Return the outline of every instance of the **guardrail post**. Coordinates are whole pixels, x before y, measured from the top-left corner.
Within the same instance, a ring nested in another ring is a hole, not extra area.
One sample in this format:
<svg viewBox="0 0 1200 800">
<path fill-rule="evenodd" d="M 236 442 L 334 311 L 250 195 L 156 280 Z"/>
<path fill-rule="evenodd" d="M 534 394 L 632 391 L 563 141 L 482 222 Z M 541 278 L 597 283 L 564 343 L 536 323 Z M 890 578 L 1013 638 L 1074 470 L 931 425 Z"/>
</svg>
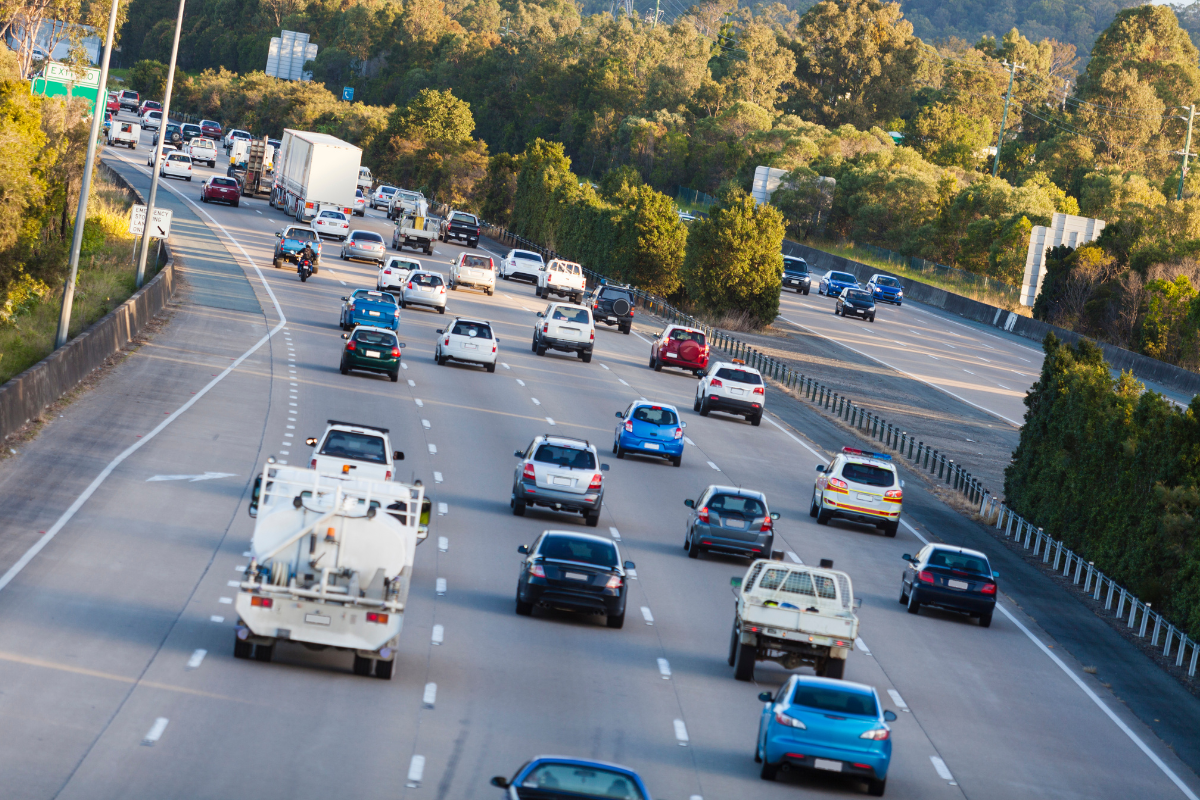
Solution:
<svg viewBox="0 0 1200 800">
<path fill-rule="evenodd" d="M 911 436 L 909 439 L 909 450 L 908 457 L 910 461 L 913 460 L 913 439 Z M 919 451 L 916 459 L 919 463 Z"/>
<path fill-rule="evenodd" d="M 1151 645 L 1157 647 L 1159 634 L 1163 618 L 1160 614 L 1155 614 Z"/>
<path fill-rule="evenodd" d="M 944 456 L 939 458 L 939 457 L 935 448 L 934 455 L 934 464 L 937 468 L 937 477 L 939 481 L 941 480 L 945 461 Z"/>
<path fill-rule="evenodd" d="M 1086 593 L 1090 591 L 1092 578 L 1094 569 L 1094 562 L 1090 561 L 1087 564 L 1087 569 L 1083 591 Z"/>
<path fill-rule="evenodd" d="M 1109 588 L 1106 599 L 1105 606 L 1105 610 L 1110 610 L 1111 608 L 1116 585 L 1113 579 L 1109 578 L 1108 580 Z"/>
<path fill-rule="evenodd" d="M 832 396 L 832 400 L 831 409 L 836 417 L 837 416 L 839 401 L 839 397 L 838 393 L 834 392 Z"/>
<path fill-rule="evenodd" d="M 1072 559 L 1077 557 L 1072 551 L 1068 549 L 1063 573 L 1064 577 L 1069 576 L 1072 560 Z"/>
<path fill-rule="evenodd" d="M 1198 657 L 1200 657 L 1200 643 L 1192 641 L 1192 656 L 1189 667 L 1188 673 L 1189 677 L 1194 677 L 1196 673 Z"/>
<path fill-rule="evenodd" d="M 1163 656 L 1165 658 L 1170 656 L 1171 646 L 1174 635 L 1176 630 L 1173 625 L 1169 623 L 1166 634 L 1165 645 Z"/>
<path fill-rule="evenodd" d="M 1042 543 L 1043 536 L 1040 529 L 1034 534 L 1032 555 L 1037 556 Z"/>
<path fill-rule="evenodd" d="M 1144 638 L 1146 634 L 1146 630 L 1149 616 L 1152 613 L 1150 609 L 1152 604 L 1146 603 L 1143 607 L 1142 619 L 1139 631 L 1139 638 Z"/>
<path fill-rule="evenodd" d="M 1124 615 L 1124 606 L 1128 596 L 1128 591 L 1121 586 L 1116 613 L 1116 619 L 1122 619 Z"/>
<path fill-rule="evenodd" d="M 952 485 L 952 475 L 956 467 L 953 459 L 948 460 L 947 468 L 946 481 L 947 485 Z"/>
<path fill-rule="evenodd" d="M 1084 563 L 1082 557 L 1078 557 L 1076 560 L 1076 565 L 1075 574 L 1073 580 L 1073 585 L 1078 585 L 1082 576 L 1082 574 Z"/>
<path fill-rule="evenodd" d="M 1048 563 L 1049 559 L 1050 551 L 1055 541 L 1052 537 L 1046 536 L 1046 545 L 1043 554 L 1043 563 Z"/>
<path fill-rule="evenodd" d="M 929 469 L 930 451 L 929 447 L 925 447 L 925 458 L 924 467 L 927 471 Z"/>
<path fill-rule="evenodd" d="M 832 397 L 832 393 L 829 390 L 825 390 L 825 401 L 823 406 L 827 411 L 830 407 L 830 402 Z"/>
<path fill-rule="evenodd" d="M 1134 627 L 1137 615 L 1138 608 L 1140 604 L 1137 598 L 1132 598 L 1131 601 L 1130 611 L 1126 627 L 1131 629 Z"/>
</svg>

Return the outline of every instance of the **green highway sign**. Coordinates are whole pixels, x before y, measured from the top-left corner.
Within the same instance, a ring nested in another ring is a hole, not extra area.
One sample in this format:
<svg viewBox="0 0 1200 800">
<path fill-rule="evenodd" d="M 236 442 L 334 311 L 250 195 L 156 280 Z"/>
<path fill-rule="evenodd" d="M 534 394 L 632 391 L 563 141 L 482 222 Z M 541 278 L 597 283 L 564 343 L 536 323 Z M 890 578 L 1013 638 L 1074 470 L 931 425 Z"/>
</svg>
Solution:
<svg viewBox="0 0 1200 800">
<path fill-rule="evenodd" d="M 86 99 L 91 109 L 95 110 L 99 88 L 99 70 L 90 68 L 82 69 L 78 75 L 71 66 L 57 62 L 48 62 L 44 67 L 42 75 L 34 78 L 31 83 L 31 93 L 51 97 L 70 97 Z"/>
</svg>

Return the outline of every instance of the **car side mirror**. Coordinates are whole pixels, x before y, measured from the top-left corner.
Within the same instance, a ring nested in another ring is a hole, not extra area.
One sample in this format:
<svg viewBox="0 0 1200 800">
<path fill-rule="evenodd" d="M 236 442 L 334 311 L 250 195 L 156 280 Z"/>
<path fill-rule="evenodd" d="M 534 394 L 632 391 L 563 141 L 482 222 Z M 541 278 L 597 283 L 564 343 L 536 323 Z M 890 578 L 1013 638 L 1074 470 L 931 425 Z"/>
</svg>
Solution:
<svg viewBox="0 0 1200 800">
<path fill-rule="evenodd" d="M 399 450 L 393 452 L 393 457 L 395 461 L 400 461 L 404 460 L 405 456 L 403 451 L 397 451 Z"/>
<path fill-rule="evenodd" d="M 636 569 L 636 564 L 632 561 L 624 561 L 624 568 L 627 570 L 632 570 Z"/>
<path fill-rule="evenodd" d="M 998 579 L 1000 576 L 1000 572 L 998 571 L 993 571 L 992 574 L 993 579 Z"/>
<path fill-rule="evenodd" d="M 518 546 L 518 552 L 522 554 L 528 554 L 529 550 L 527 545 L 522 544 Z"/>
<path fill-rule="evenodd" d="M 276 238 L 281 238 L 282 236 L 282 232 L 276 231 L 275 234 Z"/>
<path fill-rule="evenodd" d="M 349 334 L 347 333 L 343 333 L 340 337 L 344 340 L 348 340 L 349 338 Z"/>
<path fill-rule="evenodd" d="M 490 780 L 491 785 L 500 788 L 505 789 L 509 787 L 509 783 L 508 779 L 502 776 L 495 776 Z"/>
<path fill-rule="evenodd" d="M 772 694 L 768 691 L 763 691 L 758 696 L 758 700 L 762 702 L 772 702 Z"/>
<path fill-rule="evenodd" d="M 853 608 L 856 610 L 860 609 L 862 605 L 862 598 L 854 598 Z"/>
<path fill-rule="evenodd" d="M 886 710 L 884 713 L 884 720 L 889 722 L 897 720 L 897 715 L 892 710 Z"/>
<path fill-rule="evenodd" d="M 514 457 L 521 458 L 524 456 L 523 451 L 519 450 L 515 450 L 514 453 Z"/>
<path fill-rule="evenodd" d="M 681 422 L 680 424 L 681 428 L 685 428 L 687 427 L 687 423 L 682 421 Z"/>
<path fill-rule="evenodd" d="M 739 589 L 742 587 L 743 579 L 742 577 L 732 577 L 730 583 L 731 587 L 735 589 Z"/>
<path fill-rule="evenodd" d="M 308 446 L 316 446 L 318 440 L 314 437 L 310 437 L 305 440 Z"/>
<path fill-rule="evenodd" d="M 400 349 L 405 349 L 406 347 L 406 343 L 398 343 L 397 347 Z"/>
<path fill-rule="evenodd" d="M 915 561 L 911 555 L 912 554 L 903 554 L 902 559 L 906 561 L 911 563 Z"/>
<path fill-rule="evenodd" d="M 780 518 L 780 514 L 777 512 L 771 512 L 770 516 L 772 520 L 777 520 Z"/>
<path fill-rule="evenodd" d="M 820 473 L 824 473 L 825 471 L 825 466 L 823 465 L 817 465 L 816 467 L 816 471 Z"/>
<path fill-rule="evenodd" d="M 610 468 L 608 464 L 601 464 L 600 467 L 602 471 L 609 471 L 609 467 Z"/>
<path fill-rule="evenodd" d="M 692 499 L 685 499 L 684 504 L 686 507 L 693 508 L 695 507 L 695 501 Z"/>
<path fill-rule="evenodd" d="M 349 297 L 348 296 L 344 296 L 340 299 L 343 301 L 348 301 L 349 299 Z"/>
<path fill-rule="evenodd" d="M 445 329 L 436 329 L 436 333 L 441 334 L 443 334 L 444 330 Z"/>
<path fill-rule="evenodd" d="M 615 412 L 615 417 L 619 419 L 623 419 L 623 415 L 624 416 L 622 412 Z"/>
<path fill-rule="evenodd" d="M 536 316 L 540 318 L 544 316 L 543 312 L 539 312 L 541 311 L 537 312 Z"/>
</svg>

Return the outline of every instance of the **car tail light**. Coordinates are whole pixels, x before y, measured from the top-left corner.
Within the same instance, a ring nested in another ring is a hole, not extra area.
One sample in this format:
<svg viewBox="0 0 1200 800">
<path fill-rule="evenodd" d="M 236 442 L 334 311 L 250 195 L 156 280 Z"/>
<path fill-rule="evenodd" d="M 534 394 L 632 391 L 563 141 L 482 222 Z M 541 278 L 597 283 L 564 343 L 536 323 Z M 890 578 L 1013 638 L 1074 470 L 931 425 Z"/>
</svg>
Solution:
<svg viewBox="0 0 1200 800">
<path fill-rule="evenodd" d="M 530 480 L 536 480 L 536 475 L 534 467 L 531 463 L 526 463 L 523 469 L 523 479 Z"/>
<path fill-rule="evenodd" d="M 355 303 L 352 299 L 350 302 L 349 300 L 348 307 L 347 305 L 349 311 L 354 311 L 355 307 Z"/>
<path fill-rule="evenodd" d="M 392 476 L 392 472 L 391 470 L 387 470 L 386 472 L 385 470 L 385 480 L 391 480 Z"/>
<path fill-rule="evenodd" d="M 890 738 L 890 730 L 883 728 L 869 730 L 861 734 L 860 738 L 864 739 L 880 741 L 886 740 Z"/>
<path fill-rule="evenodd" d="M 769 515 L 764 518 L 764 520 L 760 528 L 760 532 L 770 532 L 773 528 L 773 521 Z"/>
<path fill-rule="evenodd" d="M 543 327 L 542 332 L 547 334 L 548 330 L 548 323 L 543 323 Z"/>
<path fill-rule="evenodd" d="M 391 274 L 391 270 L 389 269 L 385 269 L 384 272 L 384 274 L 389 275 Z"/>
<path fill-rule="evenodd" d="M 535 564 L 530 567 L 530 577 L 546 578 L 544 567 L 540 564 Z"/>
<path fill-rule="evenodd" d="M 439 295 L 440 294 L 444 294 L 445 292 L 445 286 L 441 284 L 438 288 Z"/>
<path fill-rule="evenodd" d="M 590 340 L 594 341 L 595 337 L 595 333 L 593 329 L 590 333 Z"/>
<path fill-rule="evenodd" d="M 629 313 L 631 317 L 634 316 L 635 312 L 635 311 L 631 306 L 631 309 Z"/>
<path fill-rule="evenodd" d="M 409 290 L 413 289 L 413 285 L 411 281 L 407 283 L 409 284 L 408 285 L 407 287 Z"/>
<path fill-rule="evenodd" d="M 389 617 L 389 615 L 385 613 L 371 612 L 367 612 L 366 617 L 367 621 L 382 624 L 387 624 Z"/>
<path fill-rule="evenodd" d="M 759 386 L 753 390 L 753 394 L 758 395 L 765 395 L 764 387 Z"/>
<path fill-rule="evenodd" d="M 933 574 L 927 570 L 923 570 L 919 573 L 918 578 L 921 582 L 925 583 L 934 584 L 934 579 Z"/>
<path fill-rule="evenodd" d="M 807 729 L 807 726 L 800 720 L 785 714 L 780 710 L 776 710 L 774 717 L 777 723 L 787 726 L 800 729 Z"/>
<path fill-rule="evenodd" d="M 356 351 L 357 348 L 356 343 L 354 340 L 347 342 L 346 350 L 351 351 Z"/>
<path fill-rule="evenodd" d="M 710 521 L 709 511 L 707 507 L 703 507 L 697 512 L 699 521 L 706 523 L 709 523 Z"/>
<path fill-rule="evenodd" d="M 401 355 L 400 349 L 397 347 L 393 347 L 391 351 L 391 356 L 394 358 L 399 358 Z"/>
<path fill-rule="evenodd" d="M 993 583 L 989 583 L 982 586 L 981 592 L 986 595 L 995 595 L 997 591 L 997 586 Z"/>
<path fill-rule="evenodd" d="M 588 490 L 591 491 L 598 491 L 602 486 L 602 482 L 603 478 L 601 473 L 595 473 L 589 485 Z"/>
<path fill-rule="evenodd" d="M 393 313 L 397 320 L 400 316 L 400 312 L 398 308 L 394 309 Z"/>
<path fill-rule="evenodd" d="M 492 351 L 494 355 L 497 351 L 497 347 L 495 343 L 493 343 Z"/>
<path fill-rule="evenodd" d="M 317 461 L 314 457 L 311 461 L 310 468 L 315 469 L 317 466 Z"/>
<path fill-rule="evenodd" d="M 673 438 L 677 440 L 682 438 L 683 434 L 683 428 L 677 427 L 674 432 Z"/>
<path fill-rule="evenodd" d="M 631 420 L 624 423 L 624 430 L 627 432 L 633 432 L 633 426 Z"/>
<path fill-rule="evenodd" d="M 847 483 L 841 479 L 835 478 L 830 478 L 826 481 L 828 486 L 842 489 L 847 489 Z"/>
<path fill-rule="evenodd" d="M 269 608 L 273 606 L 273 599 L 259 596 L 255 596 L 251 598 L 251 605 L 260 607 Z"/>
<path fill-rule="evenodd" d="M 710 388 L 717 387 L 723 387 L 723 383 L 719 379 L 713 378 L 710 382 Z"/>
<path fill-rule="evenodd" d="M 444 341 L 444 345 L 447 346 L 448 346 L 450 341 L 449 336 L 447 336 Z"/>
<path fill-rule="evenodd" d="M 548 284 L 549 283 L 552 282 L 552 275 L 548 274 L 546 279 Z"/>
<path fill-rule="evenodd" d="M 623 584 L 623 579 L 619 576 L 614 575 L 609 578 L 605 586 L 606 589 L 620 589 Z"/>
<path fill-rule="evenodd" d="M 893 490 L 889 490 L 884 493 L 884 498 L 890 500 L 901 501 L 903 496 L 902 490 L 895 489 Z"/>
</svg>

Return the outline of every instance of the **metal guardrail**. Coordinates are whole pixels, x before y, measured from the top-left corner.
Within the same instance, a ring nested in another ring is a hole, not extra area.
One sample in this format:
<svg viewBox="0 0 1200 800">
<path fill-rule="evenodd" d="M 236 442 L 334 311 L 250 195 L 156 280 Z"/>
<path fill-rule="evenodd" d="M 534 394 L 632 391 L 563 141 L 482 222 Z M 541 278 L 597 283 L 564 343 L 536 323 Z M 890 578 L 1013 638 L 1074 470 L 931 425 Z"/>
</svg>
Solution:
<svg viewBox="0 0 1200 800">
<path fill-rule="evenodd" d="M 996 514 L 995 529 L 1004 530 L 1006 540 L 1014 535 L 1028 550 L 1032 542 L 1034 555 L 1043 554 L 1043 563 L 1049 563 L 1051 549 L 1055 550 L 1053 569 L 1057 572 L 1061 561 L 1065 577 L 1074 569 L 1073 586 L 1083 581 L 1083 591 L 1098 601 L 1107 583 L 1106 611 L 1117 597 L 1116 619 L 1125 619 L 1125 603 L 1129 604 L 1127 628 L 1134 628 L 1139 618 L 1138 637 L 1143 639 L 1151 629 L 1151 647 L 1157 647 L 1165 625 L 1164 657 L 1170 657 L 1176 639 L 1176 667 L 1182 667 L 1188 647 L 1192 650 L 1187 675 L 1194 678 L 1200 658 L 1200 644 L 1100 571 L 1091 563 L 1010 510 L 965 467 L 839 393 L 741 341 L 728 332 L 712 327 L 648 292 L 635 288 L 631 292 L 644 309 L 661 316 L 669 323 L 682 324 L 704 331 L 714 346 L 735 358 L 739 358 L 798 397 L 834 415 L 861 434 L 875 440 L 908 461 L 910 466 L 929 473 L 932 479 L 958 493 L 990 524 Z M 540 253 L 546 259 L 561 257 L 558 253 L 505 229 L 483 222 L 493 240 Z M 589 287 L 606 282 L 606 277 L 584 266 Z"/>
</svg>

